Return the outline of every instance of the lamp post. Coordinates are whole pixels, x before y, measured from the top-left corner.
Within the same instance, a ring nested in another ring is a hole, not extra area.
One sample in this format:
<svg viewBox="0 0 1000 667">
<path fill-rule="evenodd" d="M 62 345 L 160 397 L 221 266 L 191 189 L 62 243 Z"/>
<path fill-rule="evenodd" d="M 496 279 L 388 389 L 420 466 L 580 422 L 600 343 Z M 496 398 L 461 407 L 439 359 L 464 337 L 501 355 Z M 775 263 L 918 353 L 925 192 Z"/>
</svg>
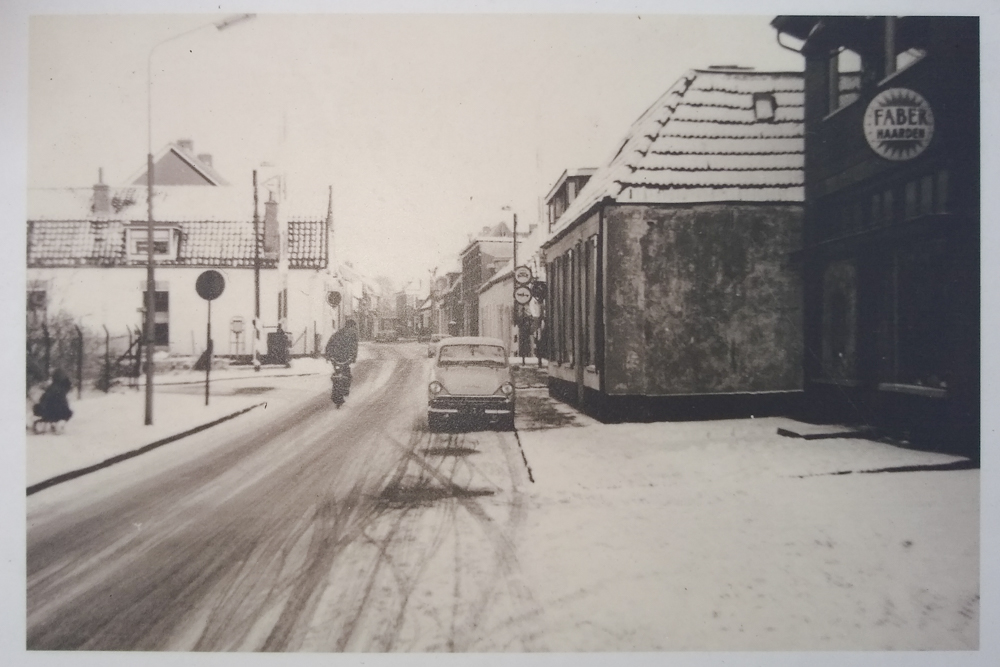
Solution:
<svg viewBox="0 0 1000 667">
<path fill-rule="evenodd" d="M 253 18 L 255 14 L 240 14 L 209 24 L 202 25 L 160 41 L 151 47 L 147 60 L 147 240 L 147 276 L 144 327 L 143 336 L 145 341 L 146 353 L 145 425 L 151 425 L 153 421 L 153 394 L 154 374 L 152 352 L 155 346 L 155 273 L 153 192 L 154 186 L 154 165 L 152 149 L 152 60 L 156 49 L 165 44 L 212 25 L 221 31 L 240 23 Z"/>
</svg>

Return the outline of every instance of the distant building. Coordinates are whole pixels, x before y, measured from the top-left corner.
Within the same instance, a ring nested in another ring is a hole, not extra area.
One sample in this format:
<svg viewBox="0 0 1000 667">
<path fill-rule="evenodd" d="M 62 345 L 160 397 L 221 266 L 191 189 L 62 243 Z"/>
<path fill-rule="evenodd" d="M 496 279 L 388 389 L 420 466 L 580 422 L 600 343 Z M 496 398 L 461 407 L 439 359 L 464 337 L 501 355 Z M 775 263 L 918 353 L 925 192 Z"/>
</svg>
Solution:
<svg viewBox="0 0 1000 667">
<path fill-rule="evenodd" d="M 192 156 L 189 145 L 173 145 L 161 152 L 156 174 L 161 162 L 169 183 L 199 181 L 197 185 L 158 185 L 154 191 L 156 284 L 154 335 L 156 352 L 173 355 L 199 355 L 205 348 L 206 303 L 195 293 L 196 277 L 209 268 L 220 271 L 226 279 L 226 289 L 212 306 L 214 349 L 220 355 L 250 355 L 253 316 L 255 247 L 252 190 L 230 187 L 206 164 L 206 156 Z M 105 326 L 116 335 L 143 328 L 148 233 L 146 215 L 146 189 L 144 185 L 112 187 L 100 182 L 90 188 L 29 189 L 28 197 L 27 244 L 28 316 L 38 321 L 62 313 L 99 333 Z M 258 230 L 262 340 L 279 325 L 290 335 L 293 353 L 313 353 L 353 305 L 349 298 L 337 312 L 327 303 L 328 292 L 344 288 L 336 276 L 331 255 L 332 222 L 329 211 L 293 211 L 294 202 L 263 202 Z M 145 183 L 144 172 L 132 183 Z"/>
<path fill-rule="evenodd" d="M 548 227 L 530 223 L 526 235 L 518 241 L 517 258 L 518 266 L 529 268 L 531 280 L 523 285 L 534 295 L 527 304 L 517 304 L 514 297 L 515 282 L 513 257 L 479 287 L 479 318 L 481 335 L 502 339 L 511 355 L 538 356 L 538 346 L 544 306 L 544 288 L 545 274 L 544 263 L 541 259 L 540 246 L 548 236 Z M 518 237 L 522 237 L 519 229 Z"/>
<path fill-rule="evenodd" d="M 803 76 L 795 73 L 758 72 L 743 68 L 711 68 L 689 71 L 635 122 L 615 156 L 595 171 L 553 225 L 551 238 L 545 242 L 550 392 L 605 420 L 693 419 L 771 414 L 792 409 L 802 394 L 802 302 L 799 276 L 789 258 L 799 247 L 803 209 Z"/>
<path fill-rule="evenodd" d="M 479 319 L 479 289 L 483 283 L 505 264 L 513 255 L 513 233 L 506 223 L 501 222 L 492 227 L 484 227 L 479 235 L 472 238 L 460 254 L 462 269 L 462 320 L 458 324 L 460 335 L 476 336 L 480 335 Z"/>
<path fill-rule="evenodd" d="M 797 256 L 804 280 L 805 332 L 805 387 L 809 412 L 813 418 L 874 426 L 915 442 L 975 457 L 980 453 L 980 78 L 979 23 L 976 17 L 780 16 L 771 23 L 779 32 L 799 39 L 805 60 L 806 213 L 802 245 Z"/>
</svg>

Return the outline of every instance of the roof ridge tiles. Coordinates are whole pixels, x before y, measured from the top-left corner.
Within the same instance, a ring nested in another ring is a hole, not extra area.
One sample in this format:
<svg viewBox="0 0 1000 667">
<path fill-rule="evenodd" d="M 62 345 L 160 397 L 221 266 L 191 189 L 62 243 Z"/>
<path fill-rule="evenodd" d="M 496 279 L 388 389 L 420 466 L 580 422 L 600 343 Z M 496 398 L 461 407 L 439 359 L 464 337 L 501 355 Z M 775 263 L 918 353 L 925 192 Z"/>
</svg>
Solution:
<svg viewBox="0 0 1000 667">
<path fill-rule="evenodd" d="M 771 183 L 742 183 L 737 185 L 731 184 L 693 183 L 677 184 L 634 183 L 627 181 L 616 181 L 622 190 L 633 187 L 657 190 L 661 191 L 672 190 L 711 189 L 721 190 L 737 188 L 742 189 L 772 189 L 801 187 L 803 182 Z"/>
<path fill-rule="evenodd" d="M 797 139 L 804 138 L 804 133 L 792 134 L 762 134 L 750 136 L 739 136 L 712 134 L 679 134 L 663 135 L 664 139 L 674 138 L 687 139 L 718 139 L 741 140 L 780 139 Z"/>
<path fill-rule="evenodd" d="M 629 167 L 633 174 L 637 171 L 662 172 L 683 172 L 687 173 L 698 172 L 756 172 L 787 171 L 792 172 L 801 171 L 801 167 L 780 166 L 774 167 L 722 167 L 714 166 L 701 168 L 695 167 L 662 167 L 645 166 L 641 167 Z"/>
<path fill-rule="evenodd" d="M 800 94 L 804 95 L 804 89 L 800 88 L 794 89 L 769 89 L 765 91 L 735 90 L 736 89 L 713 86 L 695 89 L 700 92 L 721 92 L 738 95 L 751 95 L 757 92 L 776 94 L 780 93 L 789 94 Z"/>
<path fill-rule="evenodd" d="M 699 108 L 715 108 L 745 111 L 752 110 L 752 105 L 742 105 L 738 106 L 734 105 L 718 103 L 710 103 L 690 101 L 686 101 L 680 106 L 685 106 Z M 804 108 L 804 103 L 800 104 L 779 104 L 777 108 Z"/>
<path fill-rule="evenodd" d="M 684 118 L 682 119 L 674 119 L 675 121 L 687 123 L 713 124 L 722 125 L 770 125 L 793 124 L 801 125 L 803 121 L 795 119 L 775 119 L 767 121 L 749 120 L 733 120 L 713 119 L 691 118 Z"/>
<path fill-rule="evenodd" d="M 667 150 L 665 151 L 651 150 L 648 152 L 656 155 L 679 156 L 761 156 L 784 155 L 801 155 L 805 152 L 803 150 L 787 151 L 783 150 L 771 151 L 757 151 L 739 152 L 727 151 L 723 152 L 719 151 L 677 151 Z"/>
</svg>

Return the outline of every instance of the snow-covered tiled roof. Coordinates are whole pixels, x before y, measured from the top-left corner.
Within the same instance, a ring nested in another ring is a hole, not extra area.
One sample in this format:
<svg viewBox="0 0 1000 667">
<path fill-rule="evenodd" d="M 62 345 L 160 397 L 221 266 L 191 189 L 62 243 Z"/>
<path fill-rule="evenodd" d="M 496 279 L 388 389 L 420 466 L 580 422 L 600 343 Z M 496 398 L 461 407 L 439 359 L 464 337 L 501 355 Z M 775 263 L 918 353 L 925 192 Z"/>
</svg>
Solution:
<svg viewBox="0 0 1000 667">
<path fill-rule="evenodd" d="M 100 266 L 124 266 L 144 263 L 144 258 L 130 259 L 126 251 L 126 230 L 129 225 L 122 220 L 33 220 L 28 223 L 27 266 L 32 267 Z M 172 223 L 180 232 L 177 259 L 156 261 L 159 266 L 182 266 L 252 267 L 254 263 L 254 237 L 252 221 L 233 221 L 204 220 Z M 290 268 L 318 269 L 327 267 L 327 226 L 325 220 L 297 220 L 288 222 L 288 259 Z M 276 267 L 276 260 L 267 258 L 261 252 L 261 267 L 268 268 Z"/>
<path fill-rule="evenodd" d="M 803 121 L 804 91 L 802 74 L 721 68 L 689 71 L 659 98 L 632 126 L 616 154 L 593 175 L 577 197 L 555 223 L 554 234 L 567 227 L 601 200 L 641 203 L 691 203 L 733 201 L 803 202 L 804 130 Z M 757 119 L 754 100 L 764 94 L 774 100 L 773 119 Z"/>
</svg>

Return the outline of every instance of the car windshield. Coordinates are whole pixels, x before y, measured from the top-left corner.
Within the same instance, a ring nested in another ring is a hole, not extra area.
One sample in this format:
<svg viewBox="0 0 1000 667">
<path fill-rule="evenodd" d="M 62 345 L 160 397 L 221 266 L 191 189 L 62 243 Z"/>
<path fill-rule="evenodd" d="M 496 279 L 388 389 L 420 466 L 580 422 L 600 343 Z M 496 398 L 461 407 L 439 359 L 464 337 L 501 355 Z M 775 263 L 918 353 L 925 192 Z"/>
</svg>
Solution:
<svg viewBox="0 0 1000 667">
<path fill-rule="evenodd" d="M 473 344 L 442 345 L 439 356 L 439 364 L 473 364 L 496 365 L 506 365 L 505 348 L 495 345 Z"/>
</svg>

